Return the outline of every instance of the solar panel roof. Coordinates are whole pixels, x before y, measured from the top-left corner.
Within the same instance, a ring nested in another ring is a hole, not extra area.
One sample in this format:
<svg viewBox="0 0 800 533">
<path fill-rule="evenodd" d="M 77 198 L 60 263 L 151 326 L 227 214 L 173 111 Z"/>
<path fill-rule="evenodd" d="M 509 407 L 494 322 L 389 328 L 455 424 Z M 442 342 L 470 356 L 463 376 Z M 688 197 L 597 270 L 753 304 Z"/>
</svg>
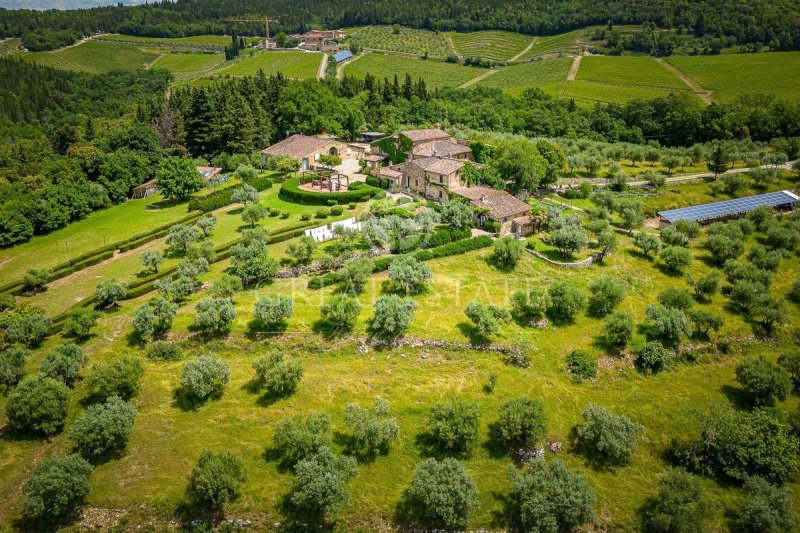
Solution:
<svg viewBox="0 0 800 533">
<path fill-rule="evenodd" d="M 659 212 L 658 215 L 672 223 L 678 220 L 692 220 L 697 221 L 720 218 L 747 212 L 763 206 L 775 207 L 797 202 L 800 198 L 789 191 L 784 190 L 735 199 L 722 201 Z"/>
<path fill-rule="evenodd" d="M 349 50 L 344 50 L 339 52 L 335 53 L 333 57 L 335 62 L 338 63 L 350 58 L 354 56 L 353 55 Z"/>
</svg>

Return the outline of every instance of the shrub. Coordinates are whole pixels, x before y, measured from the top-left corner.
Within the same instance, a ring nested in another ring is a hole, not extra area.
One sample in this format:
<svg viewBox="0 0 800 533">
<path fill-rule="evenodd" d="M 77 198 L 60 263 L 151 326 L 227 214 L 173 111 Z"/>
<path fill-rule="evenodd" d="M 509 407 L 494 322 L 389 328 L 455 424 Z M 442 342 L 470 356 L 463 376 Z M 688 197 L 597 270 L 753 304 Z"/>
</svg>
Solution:
<svg viewBox="0 0 800 533">
<path fill-rule="evenodd" d="M 596 358 L 587 352 L 579 350 L 575 350 L 566 356 L 567 371 L 579 382 L 588 379 L 592 379 L 596 377 L 598 369 L 598 364 Z"/>
<path fill-rule="evenodd" d="M 97 319 L 97 313 L 91 309 L 77 308 L 70 312 L 69 318 L 67 320 L 64 327 L 64 331 L 67 336 L 71 336 L 80 341 L 88 339 L 91 335 L 91 329 L 95 326 Z"/>
<path fill-rule="evenodd" d="M 432 279 L 432 273 L 429 266 L 410 255 L 395 258 L 390 264 L 388 270 L 388 275 L 394 284 L 406 293 L 414 292 L 420 290 L 426 283 Z"/>
<path fill-rule="evenodd" d="M 276 450 L 287 465 L 292 466 L 303 459 L 309 459 L 319 452 L 322 448 L 330 445 L 330 417 L 326 413 L 318 411 L 310 411 L 305 415 L 300 414 L 280 421 L 276 424 L 273 436 L 273 443 Z"/>
<path fill-rule="evenodd" d="M 594 404 L 589 404 L 582 414 L 584 422 L 576 427 L 576 432 L 579 444 L 583 450 L 597 460 L 613 464 L 626 464 L 630 459 L 636 446 L 639 442 L 644 429 L 641 425 L 635 423 L 626 416 L 618 416 L 613 414 L 601 407 Z"/>
<path fill-rule="evenodd" d="M 99 308 L 105 308 L 117 305 L 119 301 L 125 297 L 127 290 L 125 285 L 113 279 L 100 282 L 97 286 L 95 292 Z"/>
<path fill-rule="evenodd" d="M 576 317 L 578 313 L 584 309 L 586 305 L 586 298 L 584 294 L 580 289 L 566 281 L 562 280 L 558 280 L 553 282 L 549 289 L 549 293 L 552 301 L 552 305 L 550 310 L 555 316 L 564 320 L 571 321 Z"/>
<path fill-rule="evenodd" d="M 46 269 L 30 269 L 24 274 L 21 289 L 23 293 L 31 294 L 45 290 L 46 286 L 52 275 L 50 271 Z"/>
<path fill-rule="evenodd" d="M 660 480 L 659 491 L 657 496 L 649 500 L 644 509 L 643 520 L 645 530 L 664 533 L 698 531 L 705 531 L 705 526 L 712 514 L 713 508 L 702 487 L 696 479 L 681 469 L 669 469 Z"/>
<path fill-rule="evenodd" d="M 608 316 L 604 322 L 602 330 L 602 337 L 607 346 L 613 350 L 622 351 L 632 339 L 635 326 L 633 318 L 628 313 L 615 313 Z"/>
<path fill-rule="evenodd" d="M 500 408 L 498 425 L 501 436 L 508 446 L 523 447 L 529 448 L 544 438 L 547 428 L 547 418 L 543 403 L 533 398 L 521 397 L 512 399 L 504 403 Z"/>
<path fill-rule="evenodd" d="M 40 365 L 39 370 L 43 375 L 53 378 L 58 379 L 68 386 L 72 386 L 79 376 L 81 371 L 88 361 L 88 359 L 80 347 L 74 344 L 67 344 L 59 347 L 55 353 L 52 352 L 47 354 Z"/>
<path fill-rule="evenodd" d="M 184 364 L 180 381 L 180 385 L 187 397 L 196 402 L 201 402 L 213 397 L 221 396 L 225 384 L 230 380 L 230 371 L 228 365 L 224 362 L 211 355 L 203 355 Z"/>
<path fill-rule="evenodd" d="M 372 324 L 372 329 L 383 335 L 390 337 L 396 337 L 405 333 L 408 329 L 413 319 L 414 312 L 418 305 L 412 300 L 395 295 L 386 295 L 381 297 L 374 303 L 375 315 Z"/>
<path fill-rule="evenodd" d="M 311 236 L 302 236 L 297 242 L 291 243 L 287 246 L 287 253 L 294 258 L 296 264 L 305 265 L 310 262 L 317 247 L 316 241 Z"/>
<path fill-rule="evenodd" d="M 683 274 L 691 263 L 692 257 L 691 253 L 687 248 L 671 246 L 663 249 L 660 254 L 660 257 L 667 271 L 676 274 Z"/>
<path fill-rule="evenodd" d="M 719 292 L 721 283 L 721 277 L 718 270 L 711 270 L 705 275 L 689 282 L 695 293 L 695 297 L 699 300 L 707 300 L 711 297 Z"/>
<path fill-rule="evenodd" d="M 242 281 L 238 276 L 227 274 L 223 274 L 223 276 L 214 282 L 210 290 L 211 294 L 215 297 L 232 299 L 235 294 L 243 289 L 243 285 Z"/>
<path fill-rule="evenodd" d="M 71 428 L 70 437 L 74 444 L 76 451 L 88 459 L 95 459 L 103 456 L 112 451 L 124 448 L 133 430 L 133 426 L 136 415 L 136 410 L 132 405 L 118 397 L 111 397 L 101 404 L 95 404 L 90 406 Z"/>
<path fill-rule="evenodd" d="M 536 319 L 541 318 L 552 304 L 552 301 L 548 292 L 543 287 L 535 287 L 528 292 L 522 291 L 518 291 L 513 294 L 511 298 L 511 303 L 514 314 L 525 319 Z"/>
<path fill-rule="evenodd" d="M 473 300 L 467 303 L 464 313 L 473 323 L 476 334 L 481 337 L 485 337 L 498 332 L 500 322 L 505 322 L 509 321 L 511 317 L 509 311 L 499 306 L 484 303 Z"/>
<path fill-rule="evenodd" d="M 38 346 L 50 333 L 52 328 L 52 323 L 51 319 L 38 310 L 30 308 L 22 308 L 9 311 L 0 315 L 0 330 L 5 331 L 5 341 L 8 343 L 19 343 L 24 345 L 29 348 Z"/>
<path fill-rule="evenodd" d="M 331 207 L 330 212 L 331 216 L 339 216 L 343 214 L 344 210 L 345 209 L 341 206 L 336 205 L 338 206 L 335 206 Z"/>
<path fill-rule="evenodd" d="M 32 473 L 22 486 L 23 495 L 21 503 L 21 511 L 23 516 L 30 521 L 49 523 L 55 522 L 67 516 L 77 507 L 83 503 L 90 490 L 89 477 L 93 469 L 92 465 L 75 453 L 67 455 L 53 455 L 42 460 L 34 467 Z"/>
<path fill-rule="evenodd" d="M 351 449 L 356 454 L 363 457 L 370 457 L 388 453 L 391 444 L 399 435 L 399 426 L 395 418 L 388 418 L 389 410 L 389 403 L 377 396 L 372 410 L 365 409 L 354 403 L 348 403 L 345 409 L 344 418 L 346 423 L 351 427 L 352 433 Z"/>
<path fill-rule="evenodd" d="M 756 357 L 749 357 L 736 366 L 736 377 L 749 400 L 755 405 L 773 405 L 776 400 L 784 400 L 791 390 L 792 386 L 790 377 L 784 368 L 761 355 Z"/>
<path fill-rule="evenodd" d="M 52 378 L 41 376 L 28 376 L 21 381 L 14 390 L 9 393 L 6 404 L 6 412 L 9 424 L 14 430 L 40 433 L 49 436 L 60 431 L 66 419 L 69 403 L 70 391 L 64 384 Z"/>
<path fill-rule="evenodd" d="M 465 526 L 470 514 L 477 506 L 477 492 L 475 482 L 460 462 L 452 458 L 446 458 L 440 461 L 430 458 L 421 463 L 414 473 L 407 496 L 414 506 L 420 520 L 424 525 L 432 527 L 443 527 L 449 529 L 459 529 Z"/>
<path fill-rule="evenodd" d="M 654 374 L 659 372 L 667 366 L 670 357 L 670 353 L 658 340 L 649 342 L 638 352 L 636 362 L 637 366 L 645 372 Z"/>
<path fill-rule="evenodd" d="M 0 389 L 8 389 L 12 388 L 18 384 L 25 374 L 25 365 L 27 357 L 27 351 L 20 347 L 12 346 L 0 352 Z"/>
<path fill-rule="evenodd" d="M 651 326 L 654 336 L 662 341 L 662 343 L 668 346 L 676 346 L 685 337 L 691 337 L 693 330 L 692 326 L 688 318 L 684 312 L 678 309 L 664 307 L 659 305 L 648 305 L 645 316 L 648 323 Z"/>
<path fill-rule="evenodd" d="M 265 389 L 268 396 L 279 397 L 290 395 L 296 390 L 303 375 L 303 365 L 298 359 L 286 359 L 282 351 L 274 349 L 272 352 L 255 360 L 253 366 L 256 372 L 256 379 L 259 386 Z"/>
<path fill-rule="evenodd" d="M 751 477 L 745 481 L 743 489 L 745 496 L 743 505 L 740 511 L 740 519 L 739 526 L 741 531 L 749 533 L 775 533 L 783 531 L 793 531 L 796 523 L 793 513 L 793 494 L 790 488 L 772 486 L 765 480 L 758 477 Z"/>
<path fill-rule="evenodd" d="M 494 241 L 494 252 L 493 256 L 496 261 L 507 267 L 514 267 L 522 257 L 524 252 L 525 244 L 521 241 L 511 236 L 504 236 Z"/>
<path fill-rule="evenodd" d="M 122 355 L 108 363 L 93 366 L 89 374 L 88 383 L 92 394 L 104 399 L 116 396 L 128 400 L 138 394 L 141 379 L 144 373 L 144 368 L 139 358 L 129 355 Z"/>
<path fill-rule="evenodd" d="M 311 219 L 311 215 L 308 213 L 302 213 L 300 217 L 302 221 L 308 221 Z"/>
<path fill-rule="evenodd" d="M 570 471 L 559 459 L 547 462 L 534 460 L 528 463 L 527 468 L 515 473 L 509 498 L 509 517 L 513 525 L 521 531 L 539 532 L 552 531 L 575 531 L 580 525 L 594 521 L 593 507 L 595 500 L 595 495 L 585 477 L 578 472 Z"/>
<path fill-rule="evenodd" d="M 360 258 L 347 261 L 338 272 L 338 277 L 344 285 L 345 289 L 357 294 L 361 292 L 363 286 L 373 272 L 373 263 L 371 259 L 367 258 Z"/>
<path fill-rule="evenodd" d="M 321 319 L 335 330 L 350 330 L 355 324 L 361 311 L 361 307 L 357 300 L 345 295 L 334 295 L 326 300 L 321 307 Z"/>
<path fill-rule="evenodd" d="M 254 307 L 254 320 L 266 326 L 276 326 L 293 315 L 293 301 L 288 297 L 279 295 L 274 297 L 263 297 L 258 300 Z"/>
<path fill-rule="evenodd" d="M 795 348 L 778 356 L 778 364 L 789 374 L 796 389 L 800 387 L 800 348 Z"/>
<path fill-rule="evenodd" d="M 233 304 L 230 300 L 222 298 L 202 298 L 195 306 L 196 313 L 194 321 L 194 327 L 201 331 L 209 333 L 218 333 L 228 331 L 232 322 L 237 317 Z"/>
<path fill-rule="evenodd" d="M 316 454 L 309 458 L 301 460 L 295 465 L 295 480 L 290 499 L 291 503 L 305 513 L 322 520 L 338 511 L 349 499 L 349 495 L 344 486 L 346 482 L 358 473 L 356 462 L 353 458 L 335 454 L 327 447 L 323 447 Z"/>
<path fill-rule="evenodd" d="M 305 191 L 299 188 L 299 178 L 291 178 L 284 181 L 281 186 L 280 197 L 285 200 L 290 202 L 308 205 L 328 205 L 328 201 L 333 200 L 340 204 L 346 204 L 350 202 L 365 202 L 382 191 L 380 189 L 361 183 L 352 183 L 349 191 L 329 193 Z"/>
<path fill-rule="evenodd" d="M 470 442 L 477 438 L 479 414 L 479 408 L 475 402 L 462 400 L 453 400 L 434 404 L 431 408 L 429 419 L 429 428 L 435 440 L 442 449 L 453 451 L 468 451 Z"/>
<path fill-rule="evenodd" d="M 214 507 L 220 507 L 234 499 L 238 494 L 239 489 L 245 478 L 242 460 L 232 453 L 226 452 L 215 453 L 208 449 L 202 451 L 197 463 L 192 472 L 189 483 L 189 490 L 198 501 L 210 503 Z"/>
<path fill-rule="evenodd" d="M 154 341 L 149 347 L 147 353 L 149 358 L 158 361 L 175 361 L 181 359 L 182 355 L 182 351 L 178 345 L 172 342 L 162 341 Z"/>
<path fill-rule="evenodd" d="M 620 282 L 613 278 L 606 276 L 602 276 L 589 282 L 588 287 L 590 294 L 588 307 L 591 312 L 597 316 L 605 316 L 611 312 L 617 307 L 624 297 L 624 291 Z"/>
</svg>

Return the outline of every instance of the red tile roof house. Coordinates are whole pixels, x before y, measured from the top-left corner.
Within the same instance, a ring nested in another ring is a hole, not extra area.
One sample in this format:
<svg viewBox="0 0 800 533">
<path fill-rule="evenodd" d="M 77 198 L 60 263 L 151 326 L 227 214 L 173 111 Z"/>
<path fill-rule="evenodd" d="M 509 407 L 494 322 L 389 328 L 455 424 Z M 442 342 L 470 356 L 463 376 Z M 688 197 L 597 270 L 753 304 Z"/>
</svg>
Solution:
<svg viewBox="0 0 800 533">
<path fill-rule="evenodd" d="M 263 150 L 262 153 L 268 155 L 278 155 L 290 157 L 297 160 L 301 166 L 301 170 L 310 170 L 316 167 L 319 160 L 320 155 L 338 155 L 342 160 L 351 159 L 356 156 L 351 148 L 345 143 L 333 138 L 325 138 L 309 136 L 301 134 L 295 134 Z"/>
<path fill-rule="evenodd" d="M 533 223 L 530 216 L 531 206 L 505 191 L 481 186 L 465 187 L 451 190 L 451 194 L 465 198 L 475 207 L 479 210 L 477 217 L 478 226 L 481 227 L 488 220 L 497 221 L 500 225 L 500 234 L 528 235 L 533 230 Z"/>
</svg>

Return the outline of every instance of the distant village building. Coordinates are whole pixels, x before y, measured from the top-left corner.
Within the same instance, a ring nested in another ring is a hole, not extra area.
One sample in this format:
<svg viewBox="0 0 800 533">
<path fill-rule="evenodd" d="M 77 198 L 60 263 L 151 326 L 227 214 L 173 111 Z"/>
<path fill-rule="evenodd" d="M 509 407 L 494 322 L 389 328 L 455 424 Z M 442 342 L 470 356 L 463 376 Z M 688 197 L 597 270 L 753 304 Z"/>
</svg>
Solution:
<svg viewBox="0 0 800 533">
<path fill-rule="evenodd" d="M 300 46 L 301 49 L 312 51 L 335 52 L 341 48 L 338 41 L 344 39 L 345 33 L 340 30 L 311 30 L 300 36 L 302 43 Z"/>
</svg>

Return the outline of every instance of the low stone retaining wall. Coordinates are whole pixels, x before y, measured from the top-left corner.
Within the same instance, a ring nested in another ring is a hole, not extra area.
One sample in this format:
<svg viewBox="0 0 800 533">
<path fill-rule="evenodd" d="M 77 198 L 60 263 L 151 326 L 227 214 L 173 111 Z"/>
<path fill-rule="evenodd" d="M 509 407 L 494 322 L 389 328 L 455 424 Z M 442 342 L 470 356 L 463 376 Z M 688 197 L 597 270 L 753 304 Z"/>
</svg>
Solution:
<svg viewBox="0 0 800 533">
<path fill-rule="evenodd" d="M 579 262 L 571 263 L 567 263 L 559 262 L 552 260 L 548 258 L 542 254 L 533 250 L 526 249 L 529 253 L 536 257 L 541 259 L 552 265 L 564 268 L 581 268 L 589 266 L 593 264 L 598 258 L 598 254 L 595 254 L 584 260 Z"/>
</svg>

